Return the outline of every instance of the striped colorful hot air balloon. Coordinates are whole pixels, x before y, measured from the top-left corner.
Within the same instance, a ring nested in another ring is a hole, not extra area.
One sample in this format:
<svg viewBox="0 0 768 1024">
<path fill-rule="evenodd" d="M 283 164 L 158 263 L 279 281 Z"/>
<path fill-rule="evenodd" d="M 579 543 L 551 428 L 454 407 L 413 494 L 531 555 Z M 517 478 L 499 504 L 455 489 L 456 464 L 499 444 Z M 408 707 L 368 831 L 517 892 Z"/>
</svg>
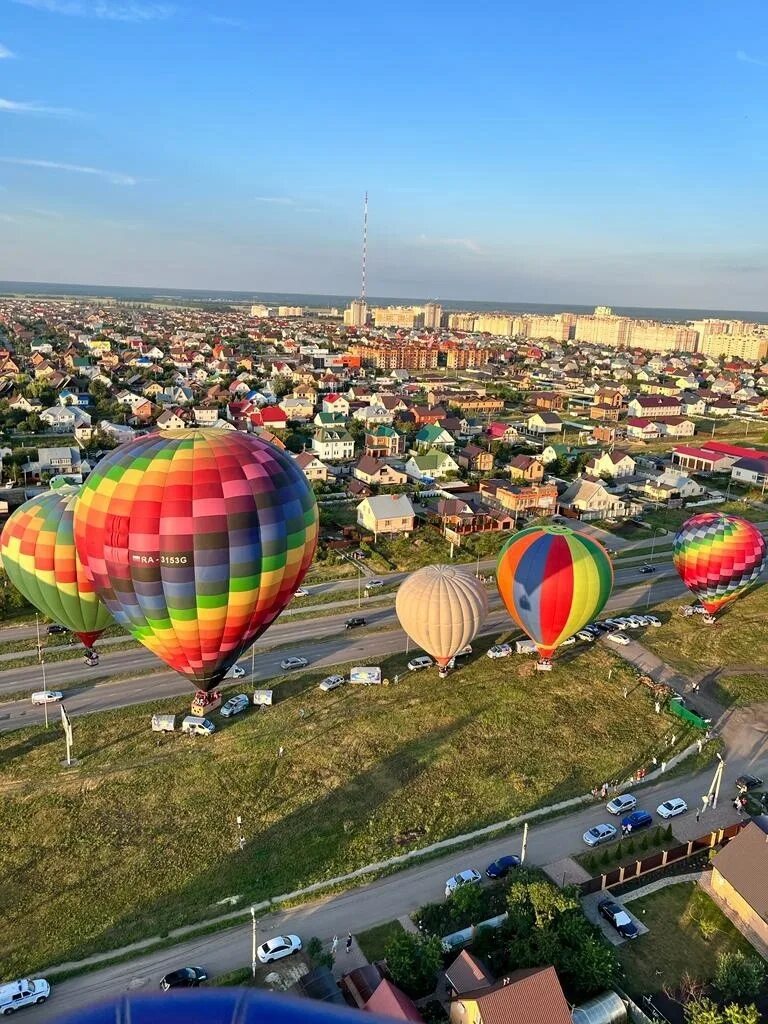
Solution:
<svg viewBox="0 0 768 1024">
<path fill-rule="evenodd" d="M 68 628 L 89 648 L 113 619 L 99 599 L 85 568 L 76 554 L 73 532 L 73 516 L 79 488 L 61 487 L 32 498 L 20 506 L 9 518 L 0 536 L 0 552 L 5 570 L 10 580 L 32 605 L 55 622 Z"/>
<path fill-rule="evenodd" d="M 300 468 L 287 453 L 262 440 L 237 431 L 204 429 L 172 431 L 141 437 L 114 450 L 90 474 L 77 503 L 74 528 L 77 551 L 92 576 L 96 590 L 117 621 L 151 651 L 202 690 L 209 691 L 289 603 L 311 563 L 318 535 L 318 513 L 314 495 Z"/>
<path fill-rule="evenodd" d="M 758 580 L 766 560 L 766 542 L 761 532 L 751 523 L 741 518 L 716 512 L 708 512 L 693 516 L 682 525 L 675 536 L 673 544 L 673 561 L 682 581 L 694 594 L 709 614 L 713 615 L 742 594 Z"/>
<path fill-rule="evenodd" d="M 526 529 L 512 537 L 505 545 L 500 553 L 497 566 L 497 587 L 511 617 L 536 645 L 543 659 L 550 659 L 556 648 L 599 614 L 611 593 L 613 582 L 613 568 L 607 553 L 598 542 L 566 527 L 546 526 Z"/>
</svg>

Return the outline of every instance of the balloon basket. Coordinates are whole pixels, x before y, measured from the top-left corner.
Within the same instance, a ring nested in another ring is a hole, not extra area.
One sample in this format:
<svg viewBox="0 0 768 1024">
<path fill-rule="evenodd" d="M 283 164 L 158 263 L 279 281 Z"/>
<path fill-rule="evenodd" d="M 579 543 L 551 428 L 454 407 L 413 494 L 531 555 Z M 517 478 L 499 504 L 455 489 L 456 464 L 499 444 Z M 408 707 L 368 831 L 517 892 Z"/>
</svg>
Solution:
<svg viewBox="0 0 768 1024">
<path fill-rule="evenodd" d="M 714 616 L 710 614 L 706 614 L 701 617 L 703 622 L 707 625 L 711 625 L 715 624 L 716 620 Z"/>
<path fill-rule="evenodd" d="M 551 660 L 543 659 L 536 663 L 535 667 L 537 671 L 552 671 L 552 664 Z"/>
<path fill-rule="evenodd" d="M 222 700 L 222 696 L 220 691 L 214 691 L 210 692 L 202 691 L 197 691 L 191 705 L 191 714 L 198 717 L 204 717 L 210 712 L 221 706 Z"/>
</svg>

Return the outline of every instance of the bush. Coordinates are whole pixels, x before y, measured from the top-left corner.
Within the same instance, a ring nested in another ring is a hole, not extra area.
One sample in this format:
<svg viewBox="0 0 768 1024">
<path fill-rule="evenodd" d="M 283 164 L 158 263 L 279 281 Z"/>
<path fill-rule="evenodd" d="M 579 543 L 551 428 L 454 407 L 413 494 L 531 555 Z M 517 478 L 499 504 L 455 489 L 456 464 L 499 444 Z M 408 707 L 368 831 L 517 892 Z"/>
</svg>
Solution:
<svg viewBox="0 0 768 1024">
<path fill-rule="evenodd" d="M 618 863 L 624 857 L 624 852 L 621 840 L 613 849 L 613 859 Z"/>
<path fill-rule="evenodd" d="M 447 1024 L 448 1016 L 441 1003 L 437 1000 L 432 999 L 428 1002 L 422 1011 L 422 1016 L 426 1024 Z"/>
<path fill-rule="evenodd" d="M 657 826 L 654 835 L 653 842 L 655 846 L 660 846 L 662 841 L 662 833 L 661 826 Z"/>
<path fill-rule="evenodd" d="M 635 842 L 633 838 L 630 838 L 627 845 L 627 854 L 635 854 L 636 850 Z"/>
<path fill-rule="evenodd" d="M 666 828 L 664 832 L 664 836 L 667 841 L 671 841 L 673 838 L 673 834 L 672 825 L 673 824 L 669 823 Z"/>
<path fill-rule="evenodd" d="M 420 998 L 430 993 L 434 988 L 437 972 L 442 964 L 442 948 L 440 939 L 435 936 L 418 936 L 404 931 L 393 938 L 385 950 L 385 955 L 394 983 L 413 998 Z"/>
<path fill-rule="evenodd" d="M 645 834 L 640 842 L 639 847 L 641 851 L 647 851 L 649 847 L 649 841 L 648 836 L 649 835 Z"/>
<path fill-rule="evenodd" d="M 610 865 L 611 859 L 610 851 L 607 849 L 605 849 L 599 862 L 601 866 L 606 867 L 606 868 Z"/>
<path fill-rule="evenodd" d="M 755 956 L 747 956 L 741 951 L 725 951 L 719 955 L 713 983 L 726 1001 L 750 1000 L 758 996 L 765 982 L 766 972 L 764 962 Z"/>
</svg>

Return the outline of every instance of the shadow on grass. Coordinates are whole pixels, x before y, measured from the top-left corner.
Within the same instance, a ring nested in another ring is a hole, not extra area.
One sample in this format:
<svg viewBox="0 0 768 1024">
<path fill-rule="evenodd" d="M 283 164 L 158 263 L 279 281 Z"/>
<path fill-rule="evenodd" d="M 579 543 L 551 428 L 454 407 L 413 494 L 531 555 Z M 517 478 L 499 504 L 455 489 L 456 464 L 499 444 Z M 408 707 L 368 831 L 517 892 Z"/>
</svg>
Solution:
<svg viewBox="0 0 768 1024">
<path fill-rule="evenodd" d="M 33 751 L 47 746 L 52 743 L 59 742 L 62 746 L 63 753 L 63 732 L 58 726 L 58 722 L 54 722 L 46 731 L 42 723 L 39 729 L 33 734 L 22 740 L 10 744 L 4 747 L 0 746 L 0 769 L 7 768 L 17 761 L 27 756 Z"/>
</svg>

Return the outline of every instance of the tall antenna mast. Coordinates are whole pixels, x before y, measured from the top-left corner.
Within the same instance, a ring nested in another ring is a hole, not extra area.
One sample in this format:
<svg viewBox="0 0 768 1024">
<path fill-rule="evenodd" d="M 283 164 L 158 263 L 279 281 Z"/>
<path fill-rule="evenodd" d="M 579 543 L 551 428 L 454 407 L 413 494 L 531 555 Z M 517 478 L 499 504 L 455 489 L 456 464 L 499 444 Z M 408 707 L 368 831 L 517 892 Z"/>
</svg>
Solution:
<svg viewBox="0 0 768 1024">
<path fill-rule="evenodd" d="M 366 281 L 367 259 L 367 241 L 368 219 L 368 194 L 366 190 L 364 198 L 363 244 L 362 251 L 362 275 L 361 300 L 364 304 L 366 300 Z"/>
</svg>

